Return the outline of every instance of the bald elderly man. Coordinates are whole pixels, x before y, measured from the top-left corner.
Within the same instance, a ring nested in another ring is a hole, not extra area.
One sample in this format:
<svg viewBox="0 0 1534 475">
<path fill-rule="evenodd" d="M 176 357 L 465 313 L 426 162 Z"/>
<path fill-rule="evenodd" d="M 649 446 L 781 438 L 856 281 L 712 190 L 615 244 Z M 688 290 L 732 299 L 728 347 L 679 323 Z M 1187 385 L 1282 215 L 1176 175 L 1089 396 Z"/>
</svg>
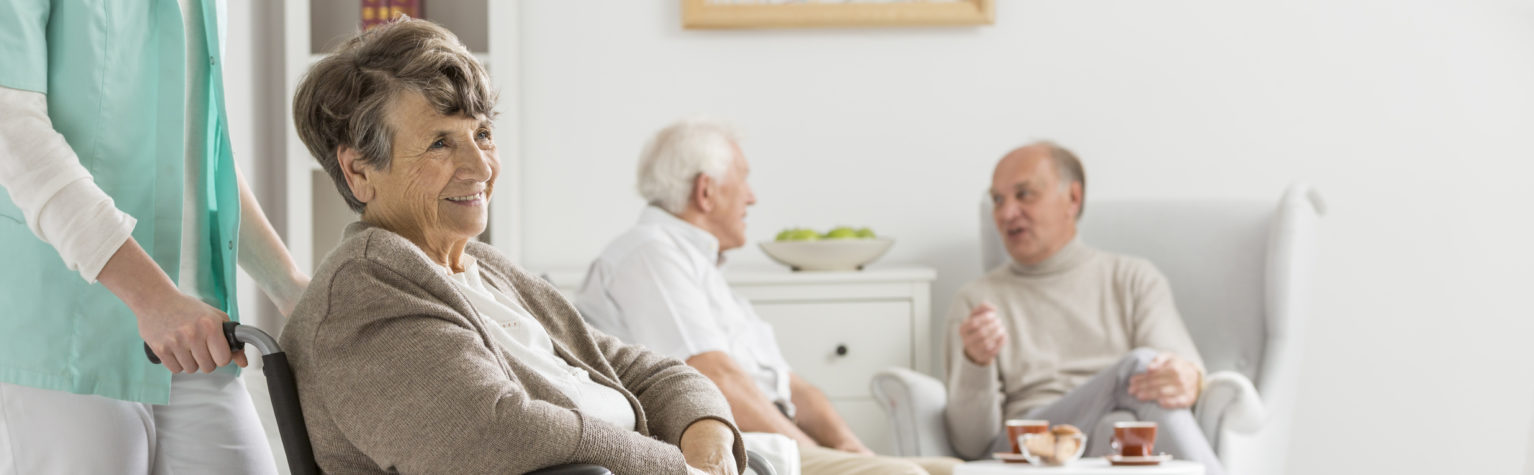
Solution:
<svg viewBox="0 0 1534 475">
<path fill-rule="evenodd" d="M 1077 221 L 1082 213 L 1086 180 L 1080 161 L 1070 151 L 1050 142 L 1037 142 L 1011 151 L 995 166 L 990 191 L 996 228 L 1011 260 L 961 288 L 948 314 L 947 387 L 950 401 L 944 413 L 955 451 L 965 458 L 976 458 L 1007 447 L 1003 422 L 1007 419 L 1042 419 L 1092 429 L 1108 412 L 1129 411 L 1139 420 L 1159 423 L 1156 449 L 1183 459 L 1203 462 L 1209 475 L 1224 475 L 1223 469 L 1189 409 L 1201 391 L 1204 369 L 1197 350 L 1181 320 L 1166 278 L 1147 260 L 1095 250 L 1077 238 Z M 1106 455 L 1111 445 L 1101 437 L 1089 439 L 1088 455 Z"/>
</svg>

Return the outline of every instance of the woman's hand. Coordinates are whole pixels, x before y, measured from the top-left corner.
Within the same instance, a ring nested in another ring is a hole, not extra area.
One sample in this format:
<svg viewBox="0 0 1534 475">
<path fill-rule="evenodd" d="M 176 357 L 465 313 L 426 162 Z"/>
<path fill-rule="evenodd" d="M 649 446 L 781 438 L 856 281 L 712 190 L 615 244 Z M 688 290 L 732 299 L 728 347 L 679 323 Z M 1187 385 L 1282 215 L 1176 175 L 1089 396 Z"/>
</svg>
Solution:
<svg viewBox="0 0 1534 475">
<path fill-rule="evenodd" d="M 222 331 L 222 323 L 230 319 L 225 313 L 179 291 L 171 280 L 133 239 L 128 239 L 111 257 L 98 275 L 98 281 L 122 300 L 136 317 L 141 338 L 159 358 L 164 366 L 173 373 L 211 372 L 233 360 L 242 367 L 247 365 L 244 353 L 233 353 Z"/>
<path fill-rule="evenodd" d="M 701 473 L 715 475 L 734 475 L 738 473 L 733 451 L 735 439 L 734 433 L 728 425 L 716 419 L 701 419 L 691 424 L 683 433 L 679 445 L 691 473 Z"/>
<path fill-rule="evenodd" d="M 140 335 L 161 360 L 162 364 L 173 373 L 211 372 L 233 360 L 241 367 L 248 365 L 244 352 L 232 352 L 222 330 L 222 323 L 229 320 L 225 313 L 198 300 L 177 292 L 166 296 L 147 308 L 134 310 L 138 320 Z"/>
</svg>

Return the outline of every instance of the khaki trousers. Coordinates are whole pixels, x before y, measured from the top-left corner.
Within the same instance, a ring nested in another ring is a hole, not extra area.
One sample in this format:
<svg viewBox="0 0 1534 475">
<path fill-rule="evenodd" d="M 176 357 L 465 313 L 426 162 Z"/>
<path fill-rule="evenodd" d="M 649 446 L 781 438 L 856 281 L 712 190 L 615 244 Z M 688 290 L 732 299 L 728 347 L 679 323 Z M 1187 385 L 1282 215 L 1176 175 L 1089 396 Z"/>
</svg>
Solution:
<svg viewBox="0 0 1534 475">
<path fill-rule="evenodd" d="M 957 459 L 945 457 L 912 457 L 868 456 L 800 443 L 801 471 L 803 475 L 951 475 L 954 466 L 963 462 Z"/>
</svg>

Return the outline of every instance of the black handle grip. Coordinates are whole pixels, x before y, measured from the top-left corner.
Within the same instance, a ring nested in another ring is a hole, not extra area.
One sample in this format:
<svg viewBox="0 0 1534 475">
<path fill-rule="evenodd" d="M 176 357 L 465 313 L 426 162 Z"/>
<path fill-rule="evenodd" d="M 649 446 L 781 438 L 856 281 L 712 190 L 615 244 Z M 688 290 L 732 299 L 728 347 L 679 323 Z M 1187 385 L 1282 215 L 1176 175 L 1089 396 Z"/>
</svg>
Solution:
<svg viewBox="0 0 1534 475">
<path fill-rule="evenodd" d="M 235 329 L 240 325 L 238 322 L 231 321 L 227 321 L 222 324 L 223 333 L 232 351 L 244 351 L 244 343 L 236 337 Z M 149 361 L 153 364 L 161 364 L 161 361 L 147 343 L 143 344 L 144 351 Z"/>
<path fill-rule="evenodd" d="M 844 344 L 840 344 L 836 347 L 835 352 L 837 356 L 846 356 L 848 352 L 848 347 Z"/>
</svg>

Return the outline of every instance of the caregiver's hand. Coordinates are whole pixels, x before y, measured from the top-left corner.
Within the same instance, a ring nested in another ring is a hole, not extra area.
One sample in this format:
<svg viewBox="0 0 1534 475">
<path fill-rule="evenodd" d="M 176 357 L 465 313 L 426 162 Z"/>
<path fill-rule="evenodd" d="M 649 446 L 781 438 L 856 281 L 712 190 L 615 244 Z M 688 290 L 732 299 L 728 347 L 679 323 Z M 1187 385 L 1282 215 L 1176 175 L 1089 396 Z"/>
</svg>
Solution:
<svg viewBox="0 0 1534 475">
<path fill-rule="evenodd" d="M 147 309 L 135 309 L 141 337 L 155 352 L 167 369 L 176 373 L 211 372 L 233 360 L 241 367 L 247 366 L 244 352 L 236 353 L 232 352 L 222 330 L 222 323 L 229 320 L 225 313 L 198 300 L 176 292 Z"/>
<path fill-rule="evenodd" d="M 222 331 L 222 323 L 229 320 L 225 313 L 179 291 L 167 276 L 133 239 L 129 239 L 113 254 L 98 276 L 98 280 L 127 305 L 137 318 L 140 337 L 155 353 L 167 369 L 175 373 L 210 372 L 234 360 L 242 368 L 247 364 L 244 353 L 232 353 Z"/>
<path fill-rule="evenodd" d="M 737 467 L 733 452 L 734 444 L 734 432 L 726 424 L 714 419 L 702 419 L 691 424 L 685 429 L 679 442 L 679 446 L 689 467 L 689 472 L 716 475 L 733 475 L 737 473 Z"/>
</svg>

